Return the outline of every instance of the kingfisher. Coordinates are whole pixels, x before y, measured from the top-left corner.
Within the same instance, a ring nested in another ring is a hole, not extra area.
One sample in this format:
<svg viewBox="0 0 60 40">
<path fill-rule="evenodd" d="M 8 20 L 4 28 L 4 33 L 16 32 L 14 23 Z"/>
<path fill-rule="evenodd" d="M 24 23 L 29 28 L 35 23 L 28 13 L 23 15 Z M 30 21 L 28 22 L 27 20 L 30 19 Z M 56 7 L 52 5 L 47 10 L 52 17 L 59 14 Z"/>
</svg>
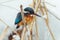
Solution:
<svg viewBox="0 0 60 40">
<path fill-rule="evenodd" d="M 31 23 L 33 19 L 33 15 L 35 15 L 39 17 L 41 17 L 41 16 L 35 13 L 33 9 L 34 8 L 28 7 L 27 6 L 24 10 L 24 14 L 25 24 L 27 24 Z M 17 25 L 16 29 L 17 27 L 18 29 L 21 25 L 25 25 L 24 24 L 22 20 L 22 16 L 20 11 L 17 15 L 16 19 L 15 20 L 15 25 Z"/>
</svg>

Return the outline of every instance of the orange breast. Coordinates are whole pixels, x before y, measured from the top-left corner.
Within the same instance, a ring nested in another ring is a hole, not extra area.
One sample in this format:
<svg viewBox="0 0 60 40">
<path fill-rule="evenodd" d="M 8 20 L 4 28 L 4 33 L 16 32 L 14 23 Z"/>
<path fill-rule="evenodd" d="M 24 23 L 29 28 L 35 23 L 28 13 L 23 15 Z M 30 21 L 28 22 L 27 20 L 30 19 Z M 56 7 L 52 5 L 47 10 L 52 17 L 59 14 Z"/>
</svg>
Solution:
<svg viewBox="0 0 60 40">
<path fill-rule="evenodd" d="M 27 15 L 29 16 L 24 16 L 25 20 L 26 25 L 27 24 L 30 24 L 32 22 L 33 18 L 33 16 Z M 19 25 L 23 25 L 23 24 L 22 20 L 18 25 L 21 26 Z"/>
</svg>

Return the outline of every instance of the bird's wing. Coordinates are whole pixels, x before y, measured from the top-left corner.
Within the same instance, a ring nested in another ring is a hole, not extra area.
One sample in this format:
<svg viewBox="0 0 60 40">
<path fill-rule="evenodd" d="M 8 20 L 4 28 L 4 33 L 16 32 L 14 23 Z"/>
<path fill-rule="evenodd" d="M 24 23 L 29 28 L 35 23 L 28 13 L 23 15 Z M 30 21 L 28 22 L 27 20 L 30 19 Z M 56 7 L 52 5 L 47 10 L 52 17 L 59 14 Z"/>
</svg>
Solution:
<svg viewBox="0 0 60 40">
<path fill-rule="evenodd" d="M 22 21 L 22 16 L 20 12 L 17 14 L 17 16 L 15 20 L 15 24 L 17 24 Z"/>
</svg>

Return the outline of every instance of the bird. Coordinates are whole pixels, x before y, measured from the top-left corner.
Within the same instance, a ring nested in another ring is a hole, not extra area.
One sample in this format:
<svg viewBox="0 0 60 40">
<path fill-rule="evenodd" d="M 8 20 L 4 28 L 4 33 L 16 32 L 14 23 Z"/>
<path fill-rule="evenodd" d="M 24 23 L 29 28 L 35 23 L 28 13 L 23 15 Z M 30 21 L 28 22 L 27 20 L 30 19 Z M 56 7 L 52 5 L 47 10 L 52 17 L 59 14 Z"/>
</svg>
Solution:
<svg viewBox="0 0 60 40">
<path fill-rule="evenodd" d="M 33 15 L 35 15 L 39 17 L 41 17 L 41 16 L 35 13 L 33 9 L 34 8 L 28 7 L 27 6 L 24 10 L 24 12 L 25 24 L 27 24 L 31 23 L 33 19 Z M 22 17 L 21 12 L 19 12 L 16 17 L 15 21 L 15 25 L 17 25 L 16 29 L 17 28 L 18 28 L 22 25 L 24 25 L 22 19 Z"/>
</svg>

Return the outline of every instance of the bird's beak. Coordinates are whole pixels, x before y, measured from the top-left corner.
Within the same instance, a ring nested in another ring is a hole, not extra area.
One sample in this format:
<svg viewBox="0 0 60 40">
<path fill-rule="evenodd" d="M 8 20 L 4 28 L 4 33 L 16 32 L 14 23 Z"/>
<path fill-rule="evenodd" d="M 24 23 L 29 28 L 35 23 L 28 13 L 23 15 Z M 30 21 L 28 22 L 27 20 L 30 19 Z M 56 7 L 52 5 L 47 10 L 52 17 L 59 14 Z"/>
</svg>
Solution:
<svg viewBox="0 0 60 40">
<path fill-rule="evenodd" d="M 35 15 L 39 17 L 43 17 L 35 13 L 32 15 Z"/>
</svg>

